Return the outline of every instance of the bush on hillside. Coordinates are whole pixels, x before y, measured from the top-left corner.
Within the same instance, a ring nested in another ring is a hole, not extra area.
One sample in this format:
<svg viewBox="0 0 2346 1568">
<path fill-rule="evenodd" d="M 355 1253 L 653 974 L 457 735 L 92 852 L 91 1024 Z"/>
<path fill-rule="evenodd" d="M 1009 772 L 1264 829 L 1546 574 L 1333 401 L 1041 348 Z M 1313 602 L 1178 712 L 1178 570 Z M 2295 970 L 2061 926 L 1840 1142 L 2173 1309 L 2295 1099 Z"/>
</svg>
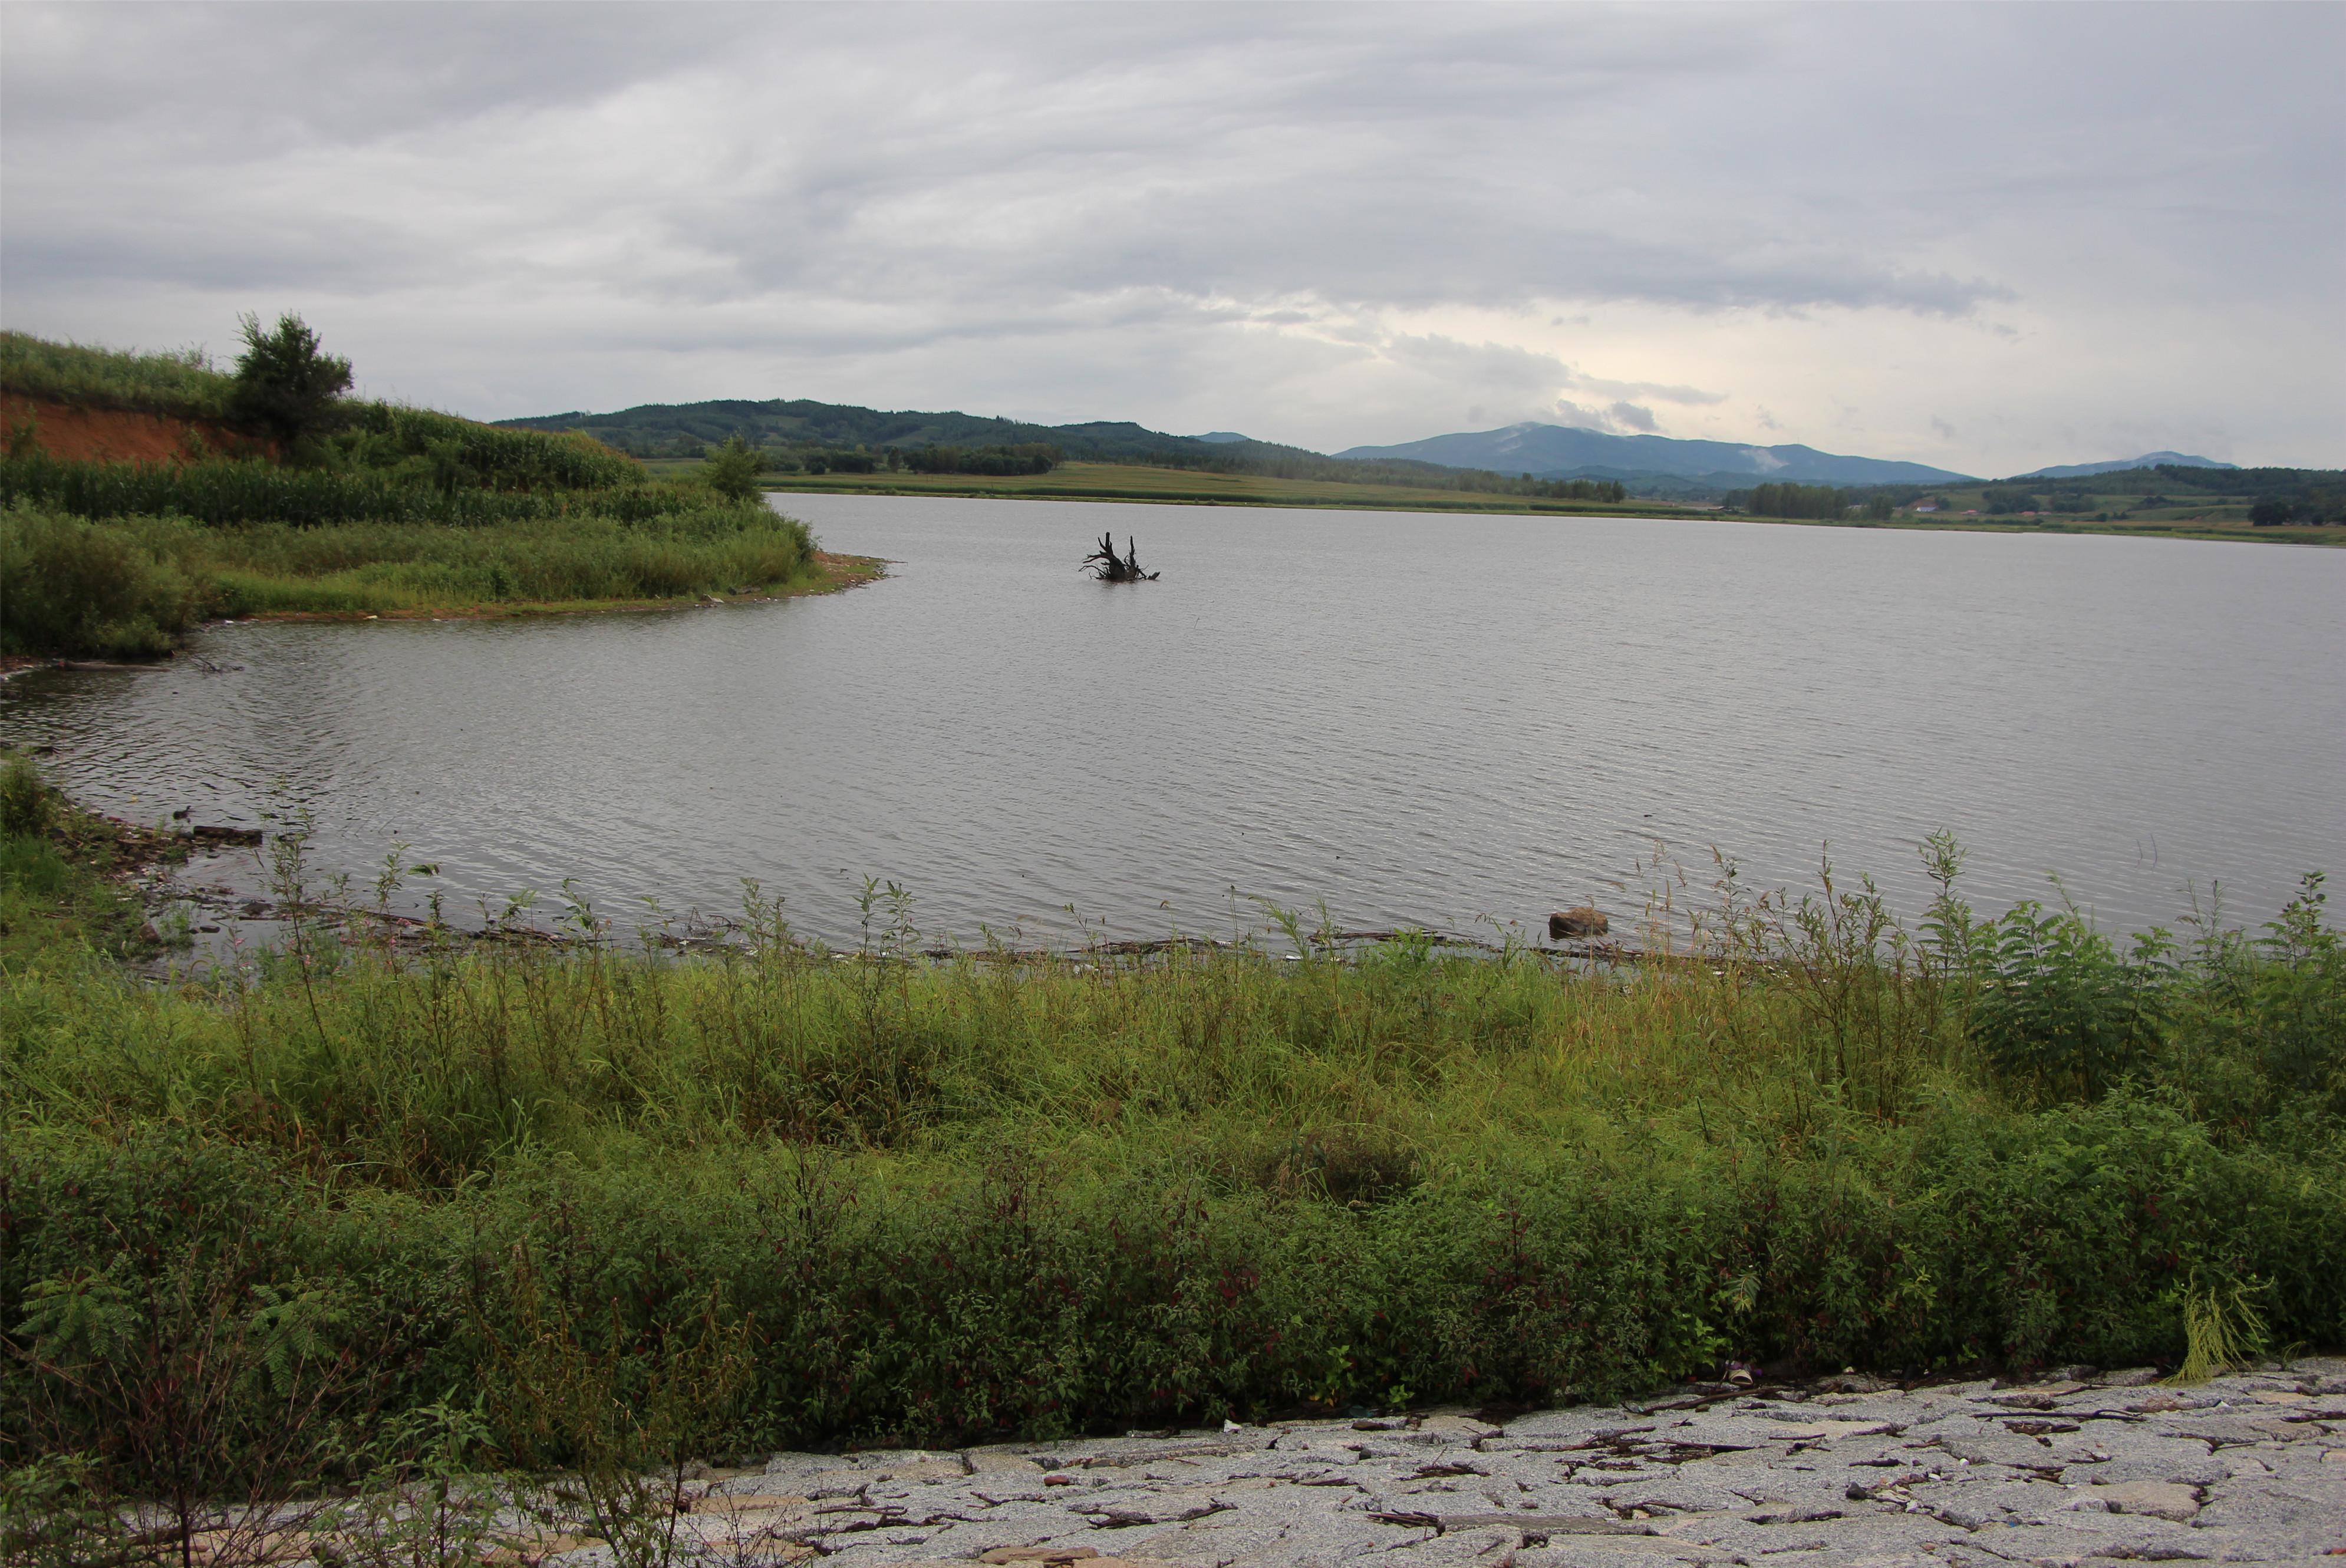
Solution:
<svg viewBox="0 0 2346 1568">
<path fill-rule="evenodd" d="M 240 359 L 230 402 L 231 415 L 267 433 L 290 453 L 303 437 L 322 433 L 342 423 L 339 399 L 352 384 L 350 361 L 323 353 L 318 335 L 295 314 L 281 315 L 274 330 L 264 332 L 257 316 L 250 313 L 239 318 L 246 350 Z"/>
</svg>

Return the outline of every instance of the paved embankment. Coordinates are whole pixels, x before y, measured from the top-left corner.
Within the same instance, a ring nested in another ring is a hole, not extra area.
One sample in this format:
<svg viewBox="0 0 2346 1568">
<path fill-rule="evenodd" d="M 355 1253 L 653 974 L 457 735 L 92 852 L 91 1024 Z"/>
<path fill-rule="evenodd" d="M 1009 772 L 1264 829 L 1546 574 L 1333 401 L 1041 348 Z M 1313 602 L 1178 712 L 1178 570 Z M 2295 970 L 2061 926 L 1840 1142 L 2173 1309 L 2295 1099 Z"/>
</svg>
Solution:
<svg viewBox="0 0 2346 1568">
<path fill-rule="evenodd" d="M 2346 1359 L 2320 1359 L 2178 1390 L 2131 1379 L 2013 1389 L 1980 1382 L 1902 1391 L 1840 1379 L 1843 1391 L 1546 1411 L 1494 1423 L 1456 1413 L 924 1452 L 777 1455 L 762 1473 L 723 1478 L 690 1522 L 719 1561 L 771 1562 L 811 1549 L 831 1568 L 954 1563 L 1277 1568 L 1375 1558 L 1392 1564 L 1541 1568 L 1656 1568 L 1671 1562 L 1875 1568 L 2084 1563 L 2090 1559 L 2295 1563 L 2346 1553 Z"/>
</svg>

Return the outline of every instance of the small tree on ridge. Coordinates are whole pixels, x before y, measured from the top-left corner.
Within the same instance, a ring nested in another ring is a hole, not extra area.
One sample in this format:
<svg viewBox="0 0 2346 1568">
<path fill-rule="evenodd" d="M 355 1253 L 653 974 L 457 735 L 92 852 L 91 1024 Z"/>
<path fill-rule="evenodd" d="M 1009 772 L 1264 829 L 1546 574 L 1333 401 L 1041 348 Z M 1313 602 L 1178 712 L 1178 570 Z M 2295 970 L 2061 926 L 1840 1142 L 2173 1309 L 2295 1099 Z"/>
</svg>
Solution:
<svg viewBox="0 0 2346 1568">
<path fill-rule="evenodd" d="M 337 400 L 353 384 L 350 361 L 322 353 L 318 335 L 294 313 L 281 314 L 274 330 L 264 332 L 256 313 L 239 317 L 246 351 L 239 358 L 231 406 L 235 417 L 269 433 L 287 453 L 302 436 L 324 432 L 341 422 Z"/>
</svg>

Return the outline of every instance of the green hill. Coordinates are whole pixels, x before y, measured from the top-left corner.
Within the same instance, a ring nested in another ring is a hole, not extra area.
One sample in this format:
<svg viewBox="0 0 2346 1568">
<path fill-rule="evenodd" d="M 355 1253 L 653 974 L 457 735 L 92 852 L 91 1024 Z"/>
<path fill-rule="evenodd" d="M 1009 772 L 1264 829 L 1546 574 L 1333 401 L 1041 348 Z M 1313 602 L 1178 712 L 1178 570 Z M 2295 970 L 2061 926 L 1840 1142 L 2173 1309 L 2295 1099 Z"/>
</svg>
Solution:
<svg viewBox="0 0 2346 1568">
<path fill-rule="evenodd" d="M 644 404 L 609 413 L 570 412 L 495 422 L 505 428 L 547 432 L 576 431 L 638 456 L 697 455 L 699 449 L 738 434 L 766 449 L 913 450 L 933 446 L 1057 445 L 1067 457 L 1092 460 L 1192 458 L 1203 460 L 1243 451 L 1299 452 L 1260 443 L 1214 443 L 1153 431 L 1129 422 L 1097 422 L 1054 426 L 951 412 L 889 411 L 801 400 L 719 400 L 684 404 Z"/>
</svg>

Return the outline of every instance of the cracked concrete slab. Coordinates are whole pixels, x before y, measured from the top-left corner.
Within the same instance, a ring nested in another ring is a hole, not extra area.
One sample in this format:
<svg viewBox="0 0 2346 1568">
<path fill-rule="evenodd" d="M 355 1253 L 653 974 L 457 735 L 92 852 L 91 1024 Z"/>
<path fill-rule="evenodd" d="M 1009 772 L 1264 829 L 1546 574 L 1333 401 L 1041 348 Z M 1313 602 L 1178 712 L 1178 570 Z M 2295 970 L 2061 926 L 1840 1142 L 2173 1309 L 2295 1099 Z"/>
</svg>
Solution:
<svg viewBox="0 0 2346 1568">
<path fill-rule="evenodd" d="M 2346 1359 L 2306 1360 L 2179 1390 L 2135 1375 L 2064 1377 L 2018 1388 L 1979 1381 L 1903 1391 L 1854 1377 L 1828 1382 L 1845 1391 L 1734 1390 L 1484 1420 L 1466 1410 L 934 1451 L 776 1455 L 764 1471 L 709 1487 L 775 1530 L 775 1563 L 818 1557 L 832 1568 L 1658 1568 L 1678 1563 L 1813 1568 L 2096 1568 L 2122 1560 L 2315 1564 L 2346 1556 Z M 598 1548 L 556 1558 L 565 1568 L 595 1568 Z M 699 1560 L 733 1563 L 715 1544 Z"/>
</svg>

